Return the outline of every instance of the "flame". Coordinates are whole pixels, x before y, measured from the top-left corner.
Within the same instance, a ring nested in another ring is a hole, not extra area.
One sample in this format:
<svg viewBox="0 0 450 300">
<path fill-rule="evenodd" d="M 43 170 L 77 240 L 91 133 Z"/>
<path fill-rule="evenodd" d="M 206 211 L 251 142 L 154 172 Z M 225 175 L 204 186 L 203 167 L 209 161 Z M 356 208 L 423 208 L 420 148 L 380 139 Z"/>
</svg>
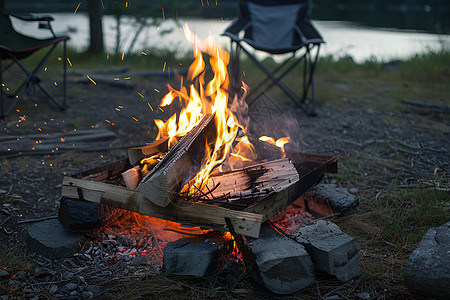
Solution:
<svg viewBox="0 0 450 300">
<path fill-rule="evenodd" d="M 257 157 L 253 146 L 246 135 L 236 139 L 238 132 L 245 133 L 245 128 L 239 122 L 237 117 L 228 106 L 228 97 L 229 79 L 227 68 L 230 58 L 229 54 L 216 43 L 211 35 L 206 40 L 199 40 L 197 36 L 189 30 L 186 23 L 183 28 L 187 40 L 194 45 L 194 61 L 189 67 L 187 79 L 190 83 L 188 89 L 184 87 L 182 82 L 179 91 L 168 85 L 169 91 L 161 100 L 160 107 L 171 105 L 176 100 L 180 101 L 183 107 L 178 115 L 174 113 L 167 121 L 155 120 L 155 124 L 158 128 L 158 135 L 156 140 L 168 138 L 169 149 L 182 137 L 195 127 L 206 114 L 213 113 L 217 132 L 215 141 L 206 141 L 205 154 L 200 171 L 181 192 L 194 192 L 202 189 L 212 170 L 217 167 L 221 168 L 222 163 L 228 158 L 227 165 L 232 167 L 241 166 L 243 162 L 254 161 Z M 204 53 L 210 56 L 209 63 L 214 75 L 212 79 L 206 83 L 205 78 L 206 63 L 203 57 Z M 272 143 L 284 150 L 284 144 L 288 142 L 290 138 L 282 138 L 276 141 L 270 137 Z M 242 89 L 247 90 L 244 82 Z M 234 143 L 235 139 L 238 143 Z"/>
<path fill-rule="evenodd" d="M 275 139 L 271 137 L 263 136 L 262 136 L 258 139 L 261 141 L 266 142 L 278 147 L 284 152 L 284 145 L 288 143 L 289 143 L 290 139 L 289 137 L 282 137 L 275 141 Z"/>
<path fill-rule="evenodd" d="M 159 131 L 156 139 L 169 138 L 169 148 L 175 144 L 177 140 L 195 127 L 206 114 L 214 113 L 217 132 L 215 141 L 208 141 L 206 147 L 201 170 L 191 181 L 189 185 L 200 189 L 212 170 L 221 164 L 230 155 L 234 141 L 239 131 L 244 129 L 235 116 L 228 107 L 228 95 L 227 91 L 229 84 L 227 68 L 229 61 L 229 54 L 216 43 L 210 35 L 205 41 L 199 40 L 196 35 L 189 30 L 188 26 L 184 24 L 184 33 L 189 42 L 194 43 L 194 53 L 195 59 L 189 68 L 187 79 L 192 82 L 189 86 L 189 94 L 183 85 L 180 90 L 176 90 L 169 86 L 169 91 L 161 101 L 160 107 L 171 105 L 176 98 L 183 104 L 183 108 L 178 115 L 174 114 L 166 121 L 154 120 Z M 213 78 L 205 84 L 205 72 L 206 64 L 203 58 L 204 53 L 210 55 L 209 63 L 214 74 Z M 239 152 L 235 154 L 245 159 L 249 159 Z"/>
</svg>

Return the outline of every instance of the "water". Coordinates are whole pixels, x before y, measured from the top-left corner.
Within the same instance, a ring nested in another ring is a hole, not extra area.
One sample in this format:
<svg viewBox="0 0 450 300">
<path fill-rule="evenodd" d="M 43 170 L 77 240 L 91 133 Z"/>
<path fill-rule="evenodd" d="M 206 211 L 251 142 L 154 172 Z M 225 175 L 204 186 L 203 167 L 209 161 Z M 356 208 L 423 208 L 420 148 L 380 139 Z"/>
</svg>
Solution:
<svg viewBox="0 0 450 300">
<path fill-rule="evenodd" d="M 433 50 L 439 50 L 443 47 L 448 48 L 450 41 L 450 35 L 440 35 L 420 32 L 393 30 L 366 27 L 347 22 L 323 21 L 314 21 L 315 24 L 327 43 L 321 47 L 321 55 L 332 55 L 336 57 L 351 56 L 358 62 L 373 58 L 382 61 L 390 61 L 396 59 L 405 59 L 415 54 Z M 192 31 L 198 34 L 200 38 L 205 38 L 211 33 L 220 44 L 227 49 L 229 48 L 229 38 L 220 36 L 231 22 L 231 20 L 209 19 L 169 19 L 162 22 L 160 27 L 152 26 L 146 27 L 141 33 L 136 43 L 131 51 L 135 52 L 146 51 L 153 48 L 168 49 L 182 53 L 189 51 L 193 48 L 184 37 L 182 26 L 186 21 Z M 79 50 L 87 49 L 89 41 L 89 21 L 87 15 L 82 13 L 53 13 L 55 20 L 52 24 L 58 33 L 69 34 L 71 38 L 68 45 Z M 116 23 L 112 16 L 103 16 L 103 22 L 104 38 L 106 50 L 111 53 L 115 47 Z M 137 30 L 136 26 L 133 26 L 130 18 L 124 18 L 121 26 L 122 40 L 120 44 L 120 52 L 128 52 L 132 40 Z M 37 25 L 15 20 L 14 25 L 16 29 L 38 37 L 46 37 L 49 33 L 45 30 L 38 30 Z M 72 33 L 68 33 L 69 28 L 77 29 Z M 170 33 L 161 34 L 169 29 Z"/>
</svg>

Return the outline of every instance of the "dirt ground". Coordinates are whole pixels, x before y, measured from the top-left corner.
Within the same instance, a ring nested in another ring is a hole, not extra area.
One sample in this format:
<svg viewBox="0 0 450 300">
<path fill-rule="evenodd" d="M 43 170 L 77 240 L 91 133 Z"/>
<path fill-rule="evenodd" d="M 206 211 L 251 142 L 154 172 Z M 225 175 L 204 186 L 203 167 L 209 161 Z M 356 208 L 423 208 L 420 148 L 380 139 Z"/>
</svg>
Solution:
<svg viewBox="0 0 450 300">
<path fill-rule="evenodd" d="M 431 184 L 430 181 L 438 182 L 444 187 L 448 187 L 450 127 L 449 113 L 405 105 L 393 110 L 382 104 L 385 100 L 375 94 L 367 97 L 353 97 L 351 91 L 339 101 L 329 102 L 325 99 L 318 99 L 318 117 L 308 117 L 287 99 L 263 97 L 259 103 L 249 109 L 255 134 L 262 134 L 278 138 L 289 135 L 292 141 L 287 147 L 300 151 L 333 155 L 340 155 L 339 174 L 325 179 L 348 189 L 361 198 L 372 199 L 381 191 L 390 191 L 394 186 L 401 187 Z M 30 156 L 0 157 L 0 223 L 5 230 L 0 230 L 0 243 L 10 249 L 25 249 L 25 231 L 29 223 L 18 225 L 17 221 L 53 216 L 58 212 L 62 176 L 85 170 L 126 157 L 126 145 L 140 145 L 153 141 L 156 136 L 155 118 L 167 118 L 170 114 L 170 108 L 165 112 L 158 109 L 157 103 L 168 90 L 160 79 L 140 80 L 134 89 L 125 89 L 102 84 L 71 84 L 68 98 L 69 108 L 62 113 L 44 100 L 34 101 L 33 96 L 18 106 L 19 112 L 15 111 L 5 120 L 0 121 L 0 136 L 13 135 L 21 136 L 42 133 L 56 133 L 93 128 L 104 128 L 113 131 L 117 137 L 109 144 L 122 149 L 87 152 L 74 151 L 61 154 Z M 368 103 L 378 102 L 376 107 L 368 109 Z M 340 88 L 337 83 L 329 88 Z M 3 148 L 8 146 L 4 143 L 0 143 Z"/>
</svg>

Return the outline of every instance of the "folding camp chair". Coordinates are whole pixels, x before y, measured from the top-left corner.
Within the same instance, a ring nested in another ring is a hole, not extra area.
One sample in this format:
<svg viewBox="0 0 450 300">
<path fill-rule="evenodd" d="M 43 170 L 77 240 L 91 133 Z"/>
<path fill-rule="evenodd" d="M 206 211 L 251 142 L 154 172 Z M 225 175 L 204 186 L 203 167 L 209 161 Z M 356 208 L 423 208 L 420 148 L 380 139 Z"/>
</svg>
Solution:
<svg viewBox="0 0 450 300">
<path fill-rule="evenodd" d="M 62 110 L 65 108 L 66 94 L 66 42 L 69 38 L 65 36 L 57 37 L 54 33 L 50 23 L 54 19 L 49 16 L 39 17 L 28 15 L 24 17 L 13 16 L 6 13 L 4 9 L 5 5 L 5 0 L 0 0 L 1 9 L 0 16 L 0 114 L 0 118 L 6 118 L 22 97 L 36 86 L 40 88 L 56 106 Z M 64 70 L 63 75 L 63 95 L 62 103 L 56 100 L 41 84 L 41 78 L 37 75 L 43 68 L 53 51 L 60 42 L 64 43 L 63 66 Z M 52 37 L 45 39 L 38 39 L 21 34 L 14 29 L 11 22 L 11 16 L 26 21 L 39 21 L 39 28 L 50 30 Z M 19 86 L 15 92 L 11 93 L 3 79 L 6 79 L 5 72 L 16 63 L 20 69 L 24 72 L 25 76 L 24 82 Z M 30 71 L 20 60 L 26 58 L 41 49 L 49 47 L 49 49 L 35 68 Z M 11 98 L 11 103 L 6 110 L 5 106 L 7 98 Z M 12 60 L 6 65 L 1 64 L 6 60 Z"/>
<path fill-rule="evenodd" d="M 262 93 L 276 85 L 298 106 L 306 113 L 313 116 L 316 112 L 313 75 L 319 52 L 320 46 L 324 41 L 319 33 L 311 22 L 311 0 L 240 0 L 238 4 L 238 16 L 223 34 L 231 39 L 232 55 L 233 53 L 231 89 L 240 87 L 240 71 L 239 54 L 242 49 L 248 56 L 268 77 L 260 83 L 254 86 L 248 102 L 249 106 L 253 105 Z M 253 48 L 272 55 L 291 54 L 290 58 L 285 61 L 272 71 L 264 65 L 245 47 L 244 43 Z M 303 80 L 299 96 L 281 80 L 301 62 L 303 63 Z M 311 89 L 311 98 L 307 99 L 309 89 Z"/>
</svg>

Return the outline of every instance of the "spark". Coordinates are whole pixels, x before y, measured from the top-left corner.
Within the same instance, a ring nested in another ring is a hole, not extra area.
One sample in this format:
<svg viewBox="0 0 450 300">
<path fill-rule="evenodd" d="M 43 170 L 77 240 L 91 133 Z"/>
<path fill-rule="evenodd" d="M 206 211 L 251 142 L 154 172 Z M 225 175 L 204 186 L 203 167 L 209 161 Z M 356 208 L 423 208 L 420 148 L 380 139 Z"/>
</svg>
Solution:
<svg viewBox="0 0 450 300">
<path fill-rule="evenodd" d="M 147 56 L 147 53 L 143 52 L 140 52 L 145 56 Z"/>
<path fill-rule="evenodd" d="M 55 80 L 54 85 L 57 86 L 57 82 Z"/>
<path fill-rule="evenodd" d="M 166 66 L 166 62 L 164 62 L 163 69 L 162 71 L 165 71 Z"/>
<path fill-rule="evenodd" d="M 124 51 L 122 54 L 121 60 L 122 58 L 122 62 L 124 59 Z"/>
<path fill-rule="evenodd" d="M 165 111 L 159 106 L 158 109 L 159 109 L 163 112 Z"/>
<path fill-rule="evenodd" d="M 107 60 L 109 60 L 109 54 L 107 54 L 106 57 Z"/>
<path fill-rule="evenodd" d="M 86 75 L 89 80 L 95 85 L 96 85 L 96 82 L 88 75 Z"/>
<path fill-rule="evenodd" d="M 128 1 L 125 2 L 125 6 L 127 9 L 128 5 Z"/>
<path fill-rule="evenodd" d="M 138 121 L 138 119 L 134 117 L 131 118 L 136 121 L 137 123 Z"/>
<path fill-rule="evenodd" d="M 69 62 L 70 67 L 72 67 L 72 64 L 69 58 L 67 58 L 68 64 Z"/>
<path fill-rule="evenodd" d="M 44 71 L 47 71 L 48 68 L 46 67 L 45 66 Z"/>
<path fill-rule="evenodd" d="M 126 77 L 122 79 L 126 80 L 130 80 L 132 78 L 130 77 Z"/>
<path fill-rule="evenodd" d="M 120 78 L 115 77 L 117 78 L 112 79 L 116 81 L 120 80 Z"/>
<path fill-rule="evenodd" d="M 150 103 L 147 103 L 149 107 L 152 111 L 154 111 Z"/>
<path fill-rule="evenodd" d="M 161 92 L 159 90 L 155 88 L 154 90 L 158 93 Z"/>
<path fill-rule="evenodd" d="M 79 8 L 81 4 L 81 3 L 80 1 L 74 12 L 74 14 L 76 14 L 78 9 L 79 9 Z"/>
<path fill-rule="evenodd" d="M 102 8 L 105 9 L 104 5 L 103 0 L 101 0 Z"/>
<path fill-rule="evenodd" d="M 137 94 L 139 95 L 143 98 L 145 97 L 140 93 Z"/>
<path fill-rule="evenodd" d="M 119 119 L 119 117 L 117 115 L 114 110 L 112 110 L 117 119 Z M 116 109 L 117 109 L 117 108 L 116 107 Z M 120 110 L 119 109 L 119 111 L 120 111 Z"/>
<path fill-rule="evenodd" d="M 165 19 L 164 8 L 162 8 L 162 14 L 164 21 Z"/>
</svg>

